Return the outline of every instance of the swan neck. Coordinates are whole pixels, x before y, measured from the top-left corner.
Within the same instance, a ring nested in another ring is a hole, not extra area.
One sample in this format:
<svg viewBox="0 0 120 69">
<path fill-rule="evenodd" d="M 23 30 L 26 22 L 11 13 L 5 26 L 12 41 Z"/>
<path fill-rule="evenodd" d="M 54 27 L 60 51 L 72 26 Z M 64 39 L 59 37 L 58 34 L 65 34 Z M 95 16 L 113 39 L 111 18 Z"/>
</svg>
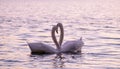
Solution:
<svg viewBox="0 0 120 69">
<path fill-rule="evenodd" d="M 58 23 L 57 26 L 58 27 L 60 28 L 60 35 L 59 44 L 61 47 L 64 37 L 64 29 L 62 23 Z"/>
<path fill-rule="evenodd" d="M 55 32 L 57 28 L 55 25 L 52 29 L 52 34 L 51 32 L 53 42 L 54 42 L 58 50 L 60 49 L 59 43 L 57 41 L 55 34 Z"/>
</svg>

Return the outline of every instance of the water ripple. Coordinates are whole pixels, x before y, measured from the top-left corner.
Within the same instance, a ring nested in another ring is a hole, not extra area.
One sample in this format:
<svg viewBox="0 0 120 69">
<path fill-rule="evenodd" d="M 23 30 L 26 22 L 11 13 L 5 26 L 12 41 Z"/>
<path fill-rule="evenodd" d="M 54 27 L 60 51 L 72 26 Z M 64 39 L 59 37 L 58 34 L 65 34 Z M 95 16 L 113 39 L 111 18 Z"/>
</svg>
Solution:
<svg viewBox="0 0 120 69">
<path fill-rule="evenodd" d="M 96 0 L 69 0 L 69 2 L 64 0 L 57 1 L 47 0 L 19 0 L 21 1 L 15 0 L 0 0 L 0 68 L 3 69 L 40 69 L 38 68 L 45 69 L 90 69 L 88 68 L 95 69 L 118 69 L 120 68 L 119 63 L 120 65 L 119 59 L 120 61 L 120 49 L 119 51 L 120 45 L 120 23 L 119 25 L 120 20 L 119 13 L 120 13 L 119 6 L 119 0 L 100 0 L 102 1 Z M 52 27 L 58 23 L 63 23 L 64 27 L 65 35 L 64 42 L 69 41 L 67 40 L 77 39 L 82 36 L 85 43 L 85 46 L 83 46 L 81 55 L 65 54 L 63 54 L 64 59 L 61 60 L 55 59 L 56 55 L 31 55 L 29 47 L 26 42 L 26 41 L 31 42 L 44 42 L 49 44 L 54 45 L 54 44 L 51 38 L 51 31 Z"/>
</svg>

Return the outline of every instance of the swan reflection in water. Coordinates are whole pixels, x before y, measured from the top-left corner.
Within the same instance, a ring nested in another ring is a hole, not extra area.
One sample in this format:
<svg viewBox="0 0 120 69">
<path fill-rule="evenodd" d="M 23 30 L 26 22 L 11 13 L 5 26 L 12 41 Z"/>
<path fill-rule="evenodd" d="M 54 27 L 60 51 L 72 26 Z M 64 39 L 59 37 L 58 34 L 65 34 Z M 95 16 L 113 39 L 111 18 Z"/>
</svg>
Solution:
<svg viewBox="0 0 120 69">
<path fill-rule="evenodd" d="M 46 44 L 42 43 L 28 43 L 29 46 L 31 50 L 31 53 L 36 54 L 52 54 L 67 53 L 71 53 L 76 54 L 77 53 L 81 53 L 81 49 L 84 44 L 82 40 L 82 36 L 81 38 L 77 40 L 69 41 L 66 42 L 62 45 L 63 40 L 64 36 L 64 29 L 62 23 L 58 23 L 57 25 L 53 26 L 51 34 L 52 35 L 52 39 L 56 46 L 56 49 Z M 55 34 L 55 32 L 58 33 L 58 28 L 60 28 L 60 36 L 59 43 L 57 40 Z"/>
<path fill-rule="evenodd" d="M 38 61 L 38 63 L 42 62 L 44 65 L 44 61 L 45 63 L 48 62 L 47 64 L 51 65 L 49 66 L 53 68 L 50 68 L 50 69 L 54 68 L 52 69 L 56 68 L 54 69 L 60 69 L 58 68 L 62 69 L 60 68 L 66 68 L 70 63 L 71 65 L 71 61 L 73 65 L 75 63 L 78 61 L 82 61 L 82 59 L 81 55 L 77 54 L 69 54 L 65 55 L 67 54 L 62 54 L 62 58 L 59 58 L 58 56 L 60 55 L 53 54 L 49 54 L 35 55 L 31 54 L 31 58 L 35 60 L 31 60 L 31 61 L 35 61 L 37 63 L 36 61 Z M 58 58 L 56 58 L 57 56 Z M 69 69 L 68 67 L 67 69 Z M 42 59 L 42 60 L 41 61 L 41 59 Z"/>
</svg>

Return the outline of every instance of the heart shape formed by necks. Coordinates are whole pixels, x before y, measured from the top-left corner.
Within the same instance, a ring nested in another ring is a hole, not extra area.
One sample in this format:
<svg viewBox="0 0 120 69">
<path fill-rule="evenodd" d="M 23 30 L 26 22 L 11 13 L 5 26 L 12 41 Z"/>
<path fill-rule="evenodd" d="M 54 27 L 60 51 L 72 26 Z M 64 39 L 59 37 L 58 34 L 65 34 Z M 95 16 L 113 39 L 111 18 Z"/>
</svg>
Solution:
<svg viewBox="0 0 120 69">
<path fill-rule="evenodd" d="M 59 51 L 61 50 L 61 46 L 64 38 L 64 32 L 63 25 L 60 23 L 56 24 L 58 25 L 53 26 L 51 34 L 52 36 L 52 38 L 56 46 Z M 58 28 L 60 28 L 60 34 L 59 43 L 57 40 L 55 35 L 55 31 L 58 35 Z"/>
</svg>

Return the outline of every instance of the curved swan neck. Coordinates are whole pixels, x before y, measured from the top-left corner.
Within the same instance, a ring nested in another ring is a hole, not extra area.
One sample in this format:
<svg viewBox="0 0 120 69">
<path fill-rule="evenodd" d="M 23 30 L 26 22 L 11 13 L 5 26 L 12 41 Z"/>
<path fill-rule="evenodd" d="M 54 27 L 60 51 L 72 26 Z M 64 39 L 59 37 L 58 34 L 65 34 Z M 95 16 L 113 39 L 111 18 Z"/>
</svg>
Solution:
<svg viewBox="0 0 120 69">
<path fill-rule="evenodd" d="M 52 33 L 52 38 L 54 42 L 57 47 L 58 50 L 60 51 L 63 40 L 64 36 L 64 29 L 62 23 L 59 23 L 55 26 L 53 26 L 52 31 L 51 35 Z M 60 28 L 60 35 L 59 44 L 56 38 L 55 33 L 56 31 L 58 34 L 58 28 Z"/>
<path fill-rule="evenodd" d="M 60 28 L 60 35 L 59 44 L 61 47 L 64 37 L 64 29 L 62 23 L 58 23 L 57 26 L 58 27 Z"/>
<path fill-rule="evenodd" d="M 53 26 L 51 34 L 52 36 L 52 38 L 54 42 L 57 47 L 58 50 L 60 50 L 60 48 L 59 43 L 58 43 L 56 38 L 55 35 L 55 31 L 57 31 L 57 26 Z"/>
</svg>

